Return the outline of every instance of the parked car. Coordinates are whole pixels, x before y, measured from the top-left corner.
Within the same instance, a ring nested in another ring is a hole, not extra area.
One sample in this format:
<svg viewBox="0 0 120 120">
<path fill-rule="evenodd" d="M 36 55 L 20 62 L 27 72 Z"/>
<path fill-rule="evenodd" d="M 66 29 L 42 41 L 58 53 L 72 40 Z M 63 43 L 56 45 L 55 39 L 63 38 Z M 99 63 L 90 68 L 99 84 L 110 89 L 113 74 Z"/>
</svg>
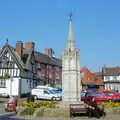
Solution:
<svg viewBox="0 0 120 120">
<path fill-rule="evenodd" d="M 87 93 L 82 93 L 81 96 L 81 100 L 84 101 L 90 101 L 93 97 L 97 95 L 96 92 L 85 92 Z"/>
<path fill-rule="evenodd" d="M 98 102 L 104 102 L 109 101 L 109 98 L 106 94 L 98 92 L 90 92 L 88 93 L 87 93 L 83 96 L 81 98 L 82 101 L 88 101 L 92 100 Z"/>
<path fill-rule="evenodd" d="M 56 93 L 62 94 L 62 89 L 58 88 L 53 88 L 52 90 Z"/>
<path fill-rule="evenodd" d="M 92 98 L 94 100 L 92 101 L 101 102 L 105 102 L 109 101 L 109 96 L 105 95 L 107 94 L 101 93 L 97 92 L 99 93 L 95 94 L 97 95 Z"/>
<path fill-rule="evenodd" d="M 52 93 L 57 95 L 62 98 L 62 93 L 63 95 L 62 89 L 58 88 L 54 88 L 46 85 L 44 86 L 38 85 L 40 86 L 35 87 L 38 88 L 42 89 L 41 88 L 43 89 L 47 89 L 51 91 Z"/>
<path fill-rule="evenodd" d="M 51 100 L 61 100 L 61 97 L 58 95 L 54 93 L 52 93 L 54 92 L 45 87 L 40 87 L 42 88 L 38 87 L 40 88 L 37 87 L 33 89 L 32 88 L 31 95 L 34 95 L 34 98 L 37 99 Z"/>
<path fill-rule="evenodd" d="M 91 99 L 97 102 L 104 102 L 111 101 L 115 102 L 116 101 L 120 101 L 120 94 L 114 91 L 105 91 L 103 92 L 90 92 L 82 93 L 81 98 L 82 101 L 90 101 Z"/>
<path fill-rule="evenodd" d="M 107 91 L 103 92 L 103 93 L 108 96 L 108 100 L 111 101 L 115 102 L 116 101 L 120 100 L 120 93 L 113 91 Z"/>
<path fill-rule="evenodd" d="M 57 89 L 58 88 L 53 88 L 51 89 L 50 90 L 50 91 L 59 96 L 62 98 L 63 92 L 62 91 Z"/>
</svg>

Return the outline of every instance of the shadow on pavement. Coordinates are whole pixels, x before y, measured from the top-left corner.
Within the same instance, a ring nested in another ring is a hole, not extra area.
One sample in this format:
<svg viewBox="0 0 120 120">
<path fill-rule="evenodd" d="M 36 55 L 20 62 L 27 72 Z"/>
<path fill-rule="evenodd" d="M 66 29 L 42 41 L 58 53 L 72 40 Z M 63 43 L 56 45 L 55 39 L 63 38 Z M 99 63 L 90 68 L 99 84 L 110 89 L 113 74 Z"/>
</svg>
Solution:
<svg viewBox="0 0 120 120">
<path fill-rule="evenodd" d="M 25 119 L 13 118 L 8 118 L 2 117 L 4 118 L 0 118 L 0 120 L 23 120 Z"/>
</svg>

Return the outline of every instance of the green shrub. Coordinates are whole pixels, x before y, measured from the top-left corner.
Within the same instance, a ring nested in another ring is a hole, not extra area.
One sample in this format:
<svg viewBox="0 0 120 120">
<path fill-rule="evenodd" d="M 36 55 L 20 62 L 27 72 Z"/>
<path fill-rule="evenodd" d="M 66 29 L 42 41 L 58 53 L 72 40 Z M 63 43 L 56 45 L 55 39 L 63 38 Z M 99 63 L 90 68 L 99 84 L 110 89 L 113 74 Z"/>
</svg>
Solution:
<svg viewBox="0 0 120 120">
<path fill-rule="evenodd" d="M 33 115 L 34 111 L 35 113 L 35 108 L 28 108 L 28 112 L 27 110 L 26 113 L 28 115 Z"/>
<path fill-rule="evenodd" d="M 35 108 L 24 107 L 26 108 L 21 108 L 18 113 L 18 115 L 33 115 L 34 111 L 35 113 Z"/>
</svg>

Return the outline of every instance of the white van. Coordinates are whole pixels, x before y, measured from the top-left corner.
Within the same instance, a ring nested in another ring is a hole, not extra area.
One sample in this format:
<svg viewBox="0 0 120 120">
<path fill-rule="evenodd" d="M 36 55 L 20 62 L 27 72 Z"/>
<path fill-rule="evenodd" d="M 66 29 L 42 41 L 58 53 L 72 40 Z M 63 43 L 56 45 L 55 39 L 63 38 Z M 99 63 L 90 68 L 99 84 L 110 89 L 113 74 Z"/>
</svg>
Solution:
<svg viewBox="0 0 120 120">
<path fill-rule="evenodd" d="M 34 95 L 34 98 L 37 99 L 51 100 L 60 100 L 61 98 L 61 97 L 57 95 L 52 92 L 47 88 L 44 86 L 40 86 L 42 87 L 37 87 L 33 89 L 32 88 L 31 95 Z"/>
<path fill-rule="evenodd" d="M 54 88 L 47 85 L 44 86 L 40 85 L 39 85 L 35 88 L 41 88 L 45 89 L 43 88 L 49 89 L 52 93 L 57 95 L 61 97 L 62 97 L 63 92 L 62 91 L 58 91 L 57 88 Z"/>
</svg>

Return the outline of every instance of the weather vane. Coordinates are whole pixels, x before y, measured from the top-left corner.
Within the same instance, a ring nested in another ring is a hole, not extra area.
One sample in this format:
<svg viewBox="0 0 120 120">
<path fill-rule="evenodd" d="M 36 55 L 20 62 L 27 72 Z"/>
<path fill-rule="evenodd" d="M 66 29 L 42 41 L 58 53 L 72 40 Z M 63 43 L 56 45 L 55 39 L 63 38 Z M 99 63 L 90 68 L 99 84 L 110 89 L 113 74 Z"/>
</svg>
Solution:
<svg viewBox="0 0 120 120">
<path fill-rule="evenodd" d="M 69 16 L 70 21 L 72 21 L 72 15 L 73 15 L 71 11 L 68 16 Z"/>
<path fill-rule="evenodd" d="M 6 38 L 6 45 L 8 45 L 8 38 Z"/>
</svg>

